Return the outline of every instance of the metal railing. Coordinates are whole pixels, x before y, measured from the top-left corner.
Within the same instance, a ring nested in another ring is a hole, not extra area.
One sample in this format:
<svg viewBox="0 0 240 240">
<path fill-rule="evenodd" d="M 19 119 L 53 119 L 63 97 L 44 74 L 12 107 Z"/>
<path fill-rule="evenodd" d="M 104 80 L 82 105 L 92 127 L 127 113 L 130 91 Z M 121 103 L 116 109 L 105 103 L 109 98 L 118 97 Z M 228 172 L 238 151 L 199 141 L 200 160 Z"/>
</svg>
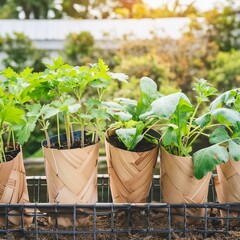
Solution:
<svg viewBox="0 0 240 240">
<path fill-rule="evenodd" d="M 98 198 L 99 202 L 94 204 L 55 204 L 47 203 L 47 188 L 46 177 L 27 177 L 31 203 L 29 204 L 0 204 L 0 222 L 4 223 L 0 230 L 0 239 L 145 239 L 173 239 L 185 237 L 191 239 L 203 239 L 212 237 L 216 239 L 225 239 L 229 237 L 236 240 L 240 229 L 240 203 L 224 204 L 220 204 L 216 202 L 216 198 L 213 181 L 214 175 L 210 183 L 208 203 L 204 204 L 173 204 L 161 203 L 160 176 L 158 175 L 154 176 L 150 193 L 148 199 L 148 203 L 122 204 L 116 204 L 112 203 L 108 174 L 98 175 Z M 17 216 L 19 222 L 18 226 L 11 226 L 13 216 Z M 62 218 L 67 219 L 71 223 L 64 226 L 61 225 Z"/>
</svg>

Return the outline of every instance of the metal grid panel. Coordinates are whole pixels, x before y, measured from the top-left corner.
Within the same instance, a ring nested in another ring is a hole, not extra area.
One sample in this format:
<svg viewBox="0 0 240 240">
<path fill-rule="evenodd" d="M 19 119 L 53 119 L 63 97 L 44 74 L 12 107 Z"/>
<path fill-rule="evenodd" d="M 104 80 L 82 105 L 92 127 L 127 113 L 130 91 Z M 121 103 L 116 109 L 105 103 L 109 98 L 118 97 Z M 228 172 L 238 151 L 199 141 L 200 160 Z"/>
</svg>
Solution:
<svg viewBox="0 0 240 240">
<path fill-rule="evenodd" d="M 221 237 L 221 235 L 230 234 L 234 226 L 239 228 L 240 222 L 240 204 L 208 204 L 195 205 L 174 204 L 174 205 L 155 203 L 149 204 L 115 204 L 109 203 L 87 204 L 75 205 L 53 204 L 41 204 L 11 205 L 0 205 L 0 216 L 9 213 L 4 216 L 19 215 L 21 222 L 20 227 L 11 227 L 8 224 L 7 216 L 5 227 L 0 228 L 0 239 L 17 239 L 21 238 L 28 239 L 100 239 L 104 235 L 105 239 L 128 239 L 138 236 L 140 240 L 150 235 L 154 239 L 175 239 L 176 235 L 182 237 L 187 236 L 192 233 L 203 239 L 210 237 Z M 72 218 L 75 223 L 80 217 L 85 223 L 78 226 L 74 224 L 68 227 L 63 227 L 58 224 L 57 217 L 66 215 Z M 204 211 L 204 216 L 188 216 L 186 210 L 190 208 L 202 208 Z M 223 218 L 219 216 L 212 216 L 212 211 L 225 211 L 227 215 Z M 33 223 L 30 225 L 25 225 L 23 219 L 27 216 L 33 216 Z M 46 224 L 47 219 L 50 215 L 53 220 L 53 225 Z M 238 217 L 229 217 L 233 211 L 238 213 Z M 179 216 L 183 219 L 176 224 L 174 219 Z M 182 211 L 182 215 L 175 214 L 175 210 Z M 23 212 L 28 212 L 24 216 Z M 141 221 L 136 221 L 136 219 L 141 219 Z M 14 209 L 15 213 L 10 212 Z M 190 223 L 194 220 L 194 224 Z"/>
<path fill-rule="evenodd" d="M 46 177 L 41 176 L 37 177 L 27 177 L 31 201 L 36 203 L 26 204 L 0 204 L 0 218 L 5 223 L 3 227 L 0 227 L 0 239 L 85 239 L 173 239 L 177 239 L 185 237 L 201 239 L 212 237 L 216 239 L 223 239 L 230 237 L 229 239 L 236 239 L 236 235 L 231 235 L 234 230 L 237 234 L 240 230 L 240 203 L 232 204 L 217 204 L 216 200 L 213 182 L 213 177 L 210 183 L 208 204 L 172 204 L 160 203 L 160 175 L 154 175 L 152 187 L 148 199 L 148 203 L 140 204 L 115 204 L 111 203 L 111 197 L 108 174 L 98 175 L 98 182 L 99 202 L 95 204 L 51 204 L 47 203 L 47 188 Z M 203 215 L 199 216 L 193 215 L 188 215 L 188 209 L 203 209 Z M 60 224 L 61 217 L 67 217 L 72 223 L 67 227 Z M 19 226 L 13 226 L 10 225 L 11 216 L 18 216 Z M 31 219 L 31 224 L 26 224 L 26 219 Z M 51 217 L 51 223 L 48 222 Z"/>
</svg>

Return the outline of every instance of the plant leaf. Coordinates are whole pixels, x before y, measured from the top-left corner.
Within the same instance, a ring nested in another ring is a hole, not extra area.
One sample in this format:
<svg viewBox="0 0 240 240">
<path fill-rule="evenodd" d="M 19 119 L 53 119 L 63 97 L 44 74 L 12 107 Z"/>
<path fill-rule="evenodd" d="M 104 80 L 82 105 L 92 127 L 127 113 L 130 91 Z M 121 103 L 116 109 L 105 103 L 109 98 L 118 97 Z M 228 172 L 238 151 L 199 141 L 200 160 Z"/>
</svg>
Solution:
<svg viewBox="0 0 240 240">
<path fill-rule="evenodd" d="M 228 139 L 229 139 L 229 136 L 227 132 L 224 128 L 218 128 L 216 129 L 215 129 L 211 135 L 210 134 L 209 140 L 211 144 L 214 144 L 219 143 Z"/>
<path fill-rule="evenodd" d="M 109 72 L 109 75 L 114 79 L 116 79 L 120 81 L 128 83 L 126 82 L 128 82 L 127 79 L 128 81 L 128 76 L 126 74 L 122 73 L 115 73 Z"/>
<path fill-rule="evenodd" d="M 176 145 L 178 144 L 176 131 L 175 130 L 172 126 L 169 126 L 164 134 L 162 138 L 162 142 L 164 146 L 168 146 L 172 144 Z"/>
<path fill-rule="evenodd" d="M 233 141 L 229 141 L 229 153 L 232 159 L 236 161 L 240 161 L 240 145 L 239 145 Z"/>
<path fill-rule="evenodd" d="M 237 126 L 238 122 L 240 122 L 240 113 L 234 110 L 225 108 L 218 108 L 212 111 L 212 116 L 220 123 L 224 125 L 233 126 Z"/>
<path fill-rule="evenodd" d="M 194 123 L 201 126 L 202 128 L 206 126 L 211 120 L 211 114 L 209 113 L 207 113 L 203 115 L 202 116 L 197 118 L 198 119 L 195 119 Z"/>
<path fill-rule="evenodd" d="M 213 101 L 212 102 L 210 105 L 210 109 L 211 111 L 217 108 L 223 107 L 222 106 L 223 102 L 224 103 L 229 107 L 234 103 L 235 99 L 235 98 L 237 91 L 236 89 L 232 89 L 234 90 L 230 90 L 224 93 L 219 96 Z"/>
<path fill-rule="evenodd" d="M 137 144 L 137 143 L 141 141 L 143 137 L 143 135 L 138 135 L 137 137 L 137 129 L 135 128 L 130 128 L 126 129 L 122 128 L 121 129 L 117 129 L 116 132 L 117 135 L 127 148 L 129 151 L 134 149 Z"/>
<path fill-rule="evenodd" d="M 197 179 L 201 179 L 202 178 L 209 172 L 213 171 L 216 165 L 227 162 L 229 157 L 228 152 L 225 147 L 217 145 L 214 145 L 200 150 L 193 154 L 194 168 L 194 174 Z"/>
<path fill-rule="evenodd" d="M 150 116 L 156 115 L 157 116 L 161 118 L 164 118 L 169 119 L 175 111 L 181 98 L 186 100 L 190 105 L 190 102 L 186 95 L 180 92 L 172 94 L 169 94 L 171 95 L 161 97 L 153 102 L 152 102 L 151 106 L 151 110 L 141 115 L 140 114 L 140 119 L 144 119 Z"/>
<path fill-rule="evenodd" d="M 150 78 L 146 77 L 142 77 L 140 80 L 140 94 L 142 102 L 146 105 L 150 105 L 159 95 L 157 93 L 157 84 Z"/>
<path fill-rule="evenodd" d="M 132 119 L 132 115 L 128 113 L 120 112 L 116 112 L 115 111 L 114 116 L 117 120 L 123 121 L 121 122 L 126 122 Z"/>
</svg>

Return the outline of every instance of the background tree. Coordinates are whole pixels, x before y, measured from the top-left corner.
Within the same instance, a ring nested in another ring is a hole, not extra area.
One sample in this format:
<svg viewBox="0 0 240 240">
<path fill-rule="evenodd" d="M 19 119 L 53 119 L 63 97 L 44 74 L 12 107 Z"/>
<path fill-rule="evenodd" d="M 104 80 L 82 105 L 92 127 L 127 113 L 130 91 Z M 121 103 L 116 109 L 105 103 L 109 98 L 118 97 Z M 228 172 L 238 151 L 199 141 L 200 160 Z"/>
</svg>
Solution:
<svg viewBox="0 0 240 240">
<path fill-rule="evenodd" d="M 66 61 L 72 64 L 73 65 L 83 65 L 89 62 L 91 62 L 91 58 L 94 48 L 95 40 L 91 33 L 86 31 L 84 31 L 80 33 L 70 33 L 66 38 L 64 50 L 64 52 L 66 56 Z"/>
<path fill-rule="evenodd" d="M 227 6 L 220 10 L 214 9 L 205 13 L 205 18 L 207 26 L 207 33 L 209 40 L 209 41 L 213 41 L 216 42 L 219 47 L 220 51 L 229 51 L 232 49 L 240 49 L 240 45 L 239 41 L 240 35 L 240 30 L 239 32 L 240 24 L 239 18 L 238 16 L 239 12 L 233 9 L 232 6 Z"/>
<path fill-rule="evenodd" d="M 25 67 L 33 67 L 36 71 L 40 71 L 45 68 L 42 62 L 43 58 L 46 57 L 46 52 L 45 52 L 34 47 L 31 39 L 22 33 L 19 33 L 15 32 L 12 36 L 7 34 L 5 37 L 1 37 L 0 40 L 0 51 L 4 52 L 7 56 L 3 58 L 2 62 L 5 68 L 10 67 L 14 69 L 14 70 L 18 72 L 22 71 Z"/>
<path fill-rule="evenodd" d="M 111 14 L 113 10 L 114 2 L 117 0 L 63 0 L 61 4 L 62 9 L 63 13 L 64 14 L 69 17 L 75 18 L 86 19 L 92 19 L 96 18 L 97 19 L 108 18 Z"/>
</svg>

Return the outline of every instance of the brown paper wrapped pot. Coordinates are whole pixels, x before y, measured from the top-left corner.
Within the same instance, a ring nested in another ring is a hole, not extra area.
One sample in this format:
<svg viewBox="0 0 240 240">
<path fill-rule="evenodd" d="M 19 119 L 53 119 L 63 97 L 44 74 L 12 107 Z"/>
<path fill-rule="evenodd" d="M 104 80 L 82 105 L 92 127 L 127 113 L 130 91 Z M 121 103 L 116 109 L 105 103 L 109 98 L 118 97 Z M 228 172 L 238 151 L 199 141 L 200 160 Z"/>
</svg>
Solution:
<svg viewBox="0 0 240 240">
<path fill-rule="evenodd" d="M 105 146 L 106 148 L 106 156 L 107 160 L 108 170 L 110 181 L 110 185 L 112 197 L 114 203 L 137 203 L 146 202 L 152 182 L 153 175 L 154 169 L 157 159 L 159 148 L 157 145 L 154 149 L 144 152 L 134 152 L 128 151 L 115 147 L 109 143 L 107 139 L 111 134 L 115 134 L 114 131 L 107 131 L 105 136 L 106 136 Z"/>
<path fill-rule="evenodd" d="M 217 193 L 218 201 L 221 203 L 239 203 L 240 201 L 240 162 L 235 161 L 230 158 L 228 162 L 217 166 L 216 168 L 217 170 L 218 176 L 214 179 L 215 187 Z M 235 212 L 233 208 L 229 210 L 233 210 L 229 212 L 229 217 L 239 217 L 240 215 L 239 213 L 240 209 L 238 209 Z M 220 211 L 222 217 L 226 217 L 228 212 L 224 211 Z"/>
<path fill-rule="evenodd" d="M 163 201 L 170 204 L 201 204 L 207 202 L 207 198 L 208 194 L 209 184 L 211 176 L 211 173 L 208 173 L 203 179 L 199 180 L 194 177 L 193 170 L 193 162 L 192 157 L 181 157 L 173 155 L 169 153 L 162 147 L 160 149 L 161 154 L 160 157 L 160 165 L 161 187 Z M 187 215 L 196 216 L 204 216 L 204 209 L 198 208 L 187 209 Z M 183 210 L 175 208 L 174 211 L 181 216 L 176 218 L 176 220 L 183 221 Z"/>
<path fill-rule="evenodd" d="M 99 152 L 99 143 L 93 145 L 82 148 L 68 149 L 61 150 L 43 147 L 44 156 L 45 162 L 45 169 L 47 181 L 47 185 L 49 198 L 49 203 L 73 204 L 80 203 L 93 203 L 97 202 L 97 164 Z M 69 226 L 74 224 L 73 214 L 68 215 L 64 214 L 57 218 L 59 224 L 65 226 Z M 85 218 L 83 219 L 77 217 L 75 224 L 77 225 L 82 224 L 87 220 Z M 56 217 L 52 216 L 52 220 Z M 55 220 L 51 222 L 54 223 Z"/>
<path fill-rule="evenodd" d="M 23 162 L 22 150 L 20 148 L 20 151 L 15 158 L 11 160 L 6 162 L 0 163 L 0 204 L 20 204 L 29 203 L 29 196 L 27 186 L 26 175 L 25 168 Z M 22 224 L 21 212 L 19 212 L 16 210 L 12 210 L 7 214 L 9 214 L 7 220 L 9 225 L 13 225 L 17 226 Z M 30 216 L 24 215 L 24 223 L 29 224 L 32 222 L 32 217 Z M 5 216 L 0 218 L 0 226 L 6 226 L 6 220 Z M 27 214 L 28 210 L 24 208 L 24 214 Z M 12 216 L 15 214 L 19 214 L 19 216 Z"/>
</svg>

